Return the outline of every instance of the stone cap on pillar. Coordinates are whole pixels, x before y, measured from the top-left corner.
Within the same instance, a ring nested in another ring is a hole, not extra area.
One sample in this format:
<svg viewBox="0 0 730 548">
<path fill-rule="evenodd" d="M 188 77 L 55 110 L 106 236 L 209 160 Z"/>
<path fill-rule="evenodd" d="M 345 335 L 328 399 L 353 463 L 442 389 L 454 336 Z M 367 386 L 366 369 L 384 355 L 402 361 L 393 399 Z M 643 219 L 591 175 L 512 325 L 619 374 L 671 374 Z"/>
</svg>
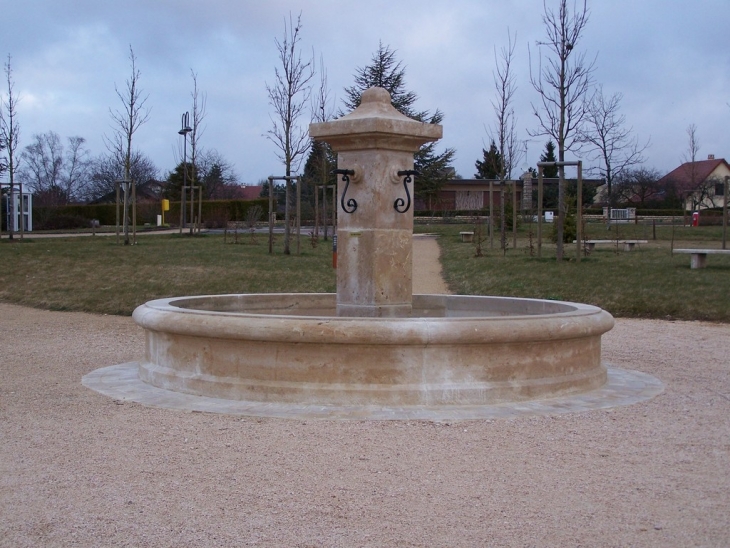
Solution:
<svg viewBox="0 0 730 548">
<path fill-rule="evenodd" d="M 327 122 L 310 124 L 309 131 L 312 140 L 328 142 L 335 152 L 369 149 L 379 149 L 415 152 L 425 143 L 441 139 L 443 132 L 441 125 L 419 122 L 400 113 L 392 106 L 390 94 L 384 88 L 372 87 L 362 93 L 360 106 L 342 118 Z"/>
</svg>

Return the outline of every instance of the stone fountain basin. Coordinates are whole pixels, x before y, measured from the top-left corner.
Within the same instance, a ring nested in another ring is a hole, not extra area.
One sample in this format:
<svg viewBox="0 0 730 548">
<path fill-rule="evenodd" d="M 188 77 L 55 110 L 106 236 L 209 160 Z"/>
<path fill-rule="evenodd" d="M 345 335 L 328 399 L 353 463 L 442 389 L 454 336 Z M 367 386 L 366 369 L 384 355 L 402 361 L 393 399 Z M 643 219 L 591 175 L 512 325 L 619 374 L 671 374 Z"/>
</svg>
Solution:
<svg viewBox="0 0 730 548">
<path fill-rule="evenodd" d="M 335 294 L 236 294 L 171 298 L 151 301 L 134 310 L 134 321 L 146 330 L 145 360 L 138 365 L 141 380 L 160 388 L 197 395 L 247 401 L 327 405 L 429 406 L 450 405 L 482 405 L 554 397 L 600 388 L 607 380 L 607 372 L 601 361 L 601 335 L 613 327 L 613 316 L 597 307 L 575 303 L 529 299 L 449 295 L 413 295 L 413 316 L 406 318 L 337 317 Z"/>
</svg>

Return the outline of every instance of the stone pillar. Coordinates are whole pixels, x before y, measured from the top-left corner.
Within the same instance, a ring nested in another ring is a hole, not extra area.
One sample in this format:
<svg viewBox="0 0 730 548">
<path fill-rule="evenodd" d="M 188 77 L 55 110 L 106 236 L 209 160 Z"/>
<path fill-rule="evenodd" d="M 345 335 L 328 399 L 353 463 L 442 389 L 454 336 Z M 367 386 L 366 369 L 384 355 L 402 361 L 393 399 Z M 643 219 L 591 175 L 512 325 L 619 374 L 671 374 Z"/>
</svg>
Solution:
<svg viewBox="0 0 730 548">
<path fill-rule="evenodd" d="M 523 186 L 522 199 L 522 204 L 521 209 L 528 212 L 532 211 L 532 195 L 533 191 L 532 180 L 532 173 L 528 171 L 522 175 Z"/>
<path fill-rule="evenodd" d="M 422 144 L 442 138 L 442 126 L 423 123 L 404 116 L 392 106 L 389 93 L 381 88 L 370 88 L 363 93 L 360 106 L 342 119 L 310 125 L 310 135 L 314 140 L 327 142 L 338 155 L 338 170 L 353 170 L 348 184 L 338 174 L 337 233 L 338 240 L 337 303 L 337 316 L 380 317 L 408 317 L 412 307 L 412 237 L 415 176 L 407 186 L 409 198 L 404 187 L 404 176 L 397 176 L 398 171 L 413 170 L 413 156 Z M 408 204 L 410 200 L 408 211 L 401 212 Z"/>
</svg>

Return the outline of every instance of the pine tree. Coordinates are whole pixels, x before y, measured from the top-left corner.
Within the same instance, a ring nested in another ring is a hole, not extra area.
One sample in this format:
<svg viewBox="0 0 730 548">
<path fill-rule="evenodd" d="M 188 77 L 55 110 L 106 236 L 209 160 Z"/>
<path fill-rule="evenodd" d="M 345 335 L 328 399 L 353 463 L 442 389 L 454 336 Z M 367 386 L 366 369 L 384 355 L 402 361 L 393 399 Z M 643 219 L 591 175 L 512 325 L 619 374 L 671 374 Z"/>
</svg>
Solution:
<svg viewBox="0 0 730 548">
<path fill-rule="evenodd" d="M 405 69 L 402 64 L 396 57 L 396 52 L 380 42 L 377 50 L 368 66 L 356 69 L 354 86 L 345 88 L 344 104 L 348 111 L 359 106 L 362 93 L 371 87 L 382 87 L 390 93 L 392 105 L 402 114 L 422 122 L 438 124 L 443 120 L 443 113 L 437 109 L 432 115 L 427 111 L 416 111 L 413 106 L 418 97 L 414 92 L 405 90 Z M 448 148 L 440 153 L 436 153 L 436 143 L 431 142 L 423 145 L 415 155 L 414 166 L 420 175 L 416 177 L 415 195 L 429 201 L 437 195 L 441 187 L 447 180 L 451 172 L 448 168 L 455 155 L 454 149 Z"/>
<path fill-rule="evenodd" d="M 189 186 L 193 180 L 192 174 L 194 173 L 194 168 L 191 162 L 184 163 L 180 162 L 175 168 L 175 169 L 168 174 L 165 192 L 165 197 L 173 201 L 179 201 L 181 198 L 181 194 L 183 183 L 185 180 Z M 187 188 L 185 192 L 189 194 L 191 189 Z M 187 166 L 187 175 L 183 174 Z"/>
<path fill-rule="evenodd" d="M 551 139 L 546 143 L 545 152 L 540 157 L 540 162 L 557 162 L 557 159 L 555 155 L 555 145 Z M 551 166 L 549 167 L 543 167 L 543 176 L 546 178 L 558 178 L 558 166 Z"/>
<path fill-rule="evenodd" d="M 488 150 L 483 149 L 483 159 L 476 161 L 475 165 L 477 172 L 474 177 L 477 179 L 498 179 L 502 171 L 503 164 L 501 156 L 493 139 Z"/>
</svg>

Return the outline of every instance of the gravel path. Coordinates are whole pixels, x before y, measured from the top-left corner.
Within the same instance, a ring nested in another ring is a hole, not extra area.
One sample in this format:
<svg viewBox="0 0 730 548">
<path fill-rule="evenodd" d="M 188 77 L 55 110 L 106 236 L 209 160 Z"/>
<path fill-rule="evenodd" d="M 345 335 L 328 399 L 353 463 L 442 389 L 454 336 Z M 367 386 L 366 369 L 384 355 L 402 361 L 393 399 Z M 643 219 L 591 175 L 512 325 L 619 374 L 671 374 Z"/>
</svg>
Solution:
<svg viewBox="0 0 730 548">
<path fill-rule="evenodd" d="M 81 376 L 97 368 L 141 358 L 144 336 L 129 318 L 42 311 L 0 303 L 0 546 L 175 546 L 404 546 L 677 546 L 730 546 L 730 325 L 621 319 L 604 338 L 604 358 L 614 365 L 650 373 L 665 382 L 666 392 L 647 402 L 611 410 L 564 415 L 451 423 L 411 422 L 340 422 L 255 419 L 165 410 L 111 400 L 80 385 Z"/>
</svg>

